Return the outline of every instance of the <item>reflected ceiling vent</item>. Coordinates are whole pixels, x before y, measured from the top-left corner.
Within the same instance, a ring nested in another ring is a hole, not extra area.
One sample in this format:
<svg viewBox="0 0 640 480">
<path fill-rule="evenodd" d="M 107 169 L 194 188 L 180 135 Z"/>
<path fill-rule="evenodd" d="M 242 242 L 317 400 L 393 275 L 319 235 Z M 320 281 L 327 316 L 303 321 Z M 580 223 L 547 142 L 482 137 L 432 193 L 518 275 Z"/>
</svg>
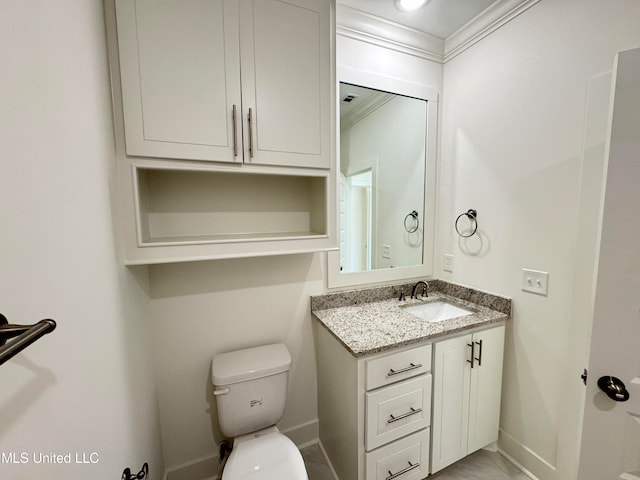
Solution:
<svg viewBox="0 0 640 480">
<path fill-rule="evenodd" d="M 352 102 L 358 98 L 359 96 L 360 95 L 352 94 L 347 94 L 347 95 L 343 97 L 342 102 L 347 104 Z"/>
</svg>

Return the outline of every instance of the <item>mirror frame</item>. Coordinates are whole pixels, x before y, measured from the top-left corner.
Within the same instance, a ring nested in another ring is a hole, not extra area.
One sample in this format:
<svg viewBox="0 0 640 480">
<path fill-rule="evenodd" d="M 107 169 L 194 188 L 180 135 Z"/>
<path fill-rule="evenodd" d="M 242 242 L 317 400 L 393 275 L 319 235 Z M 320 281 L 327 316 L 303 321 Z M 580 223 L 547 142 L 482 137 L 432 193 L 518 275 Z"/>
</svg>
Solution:
<svg viewBox="0 0 640 480">
<path fill-rule="evenodd" d="M 421 265 L 379 269 L 367 271 L 342 273 L 340 269 L 340 254 L 339 249 L 329 251 L 327 255 L 327 276 L 329 288 L 341 287 L 400 280 L 410 278 L 431 276 L 433 273 L 436 219 L 436 192 L 438 113 L 438 91 L 427 86 L 402 81 L 397 79 L 337 65 L 336 72 L 337 91 L 339 91 L 339 83 L 343 82 L 421 99 L 427 101 L 427 133 L 425 180 L 424 210 L 423 229 L 423 261 Z M 337 161 L 336 176 L 340 167 L 340 150 L 339 146 L 340 136 L 339 99 L 336 95 L 337 115 L 336 123 L 337 147 L 336 157 Z M 336 217 L 339 224 L 339 214 Z"/>
</svg>

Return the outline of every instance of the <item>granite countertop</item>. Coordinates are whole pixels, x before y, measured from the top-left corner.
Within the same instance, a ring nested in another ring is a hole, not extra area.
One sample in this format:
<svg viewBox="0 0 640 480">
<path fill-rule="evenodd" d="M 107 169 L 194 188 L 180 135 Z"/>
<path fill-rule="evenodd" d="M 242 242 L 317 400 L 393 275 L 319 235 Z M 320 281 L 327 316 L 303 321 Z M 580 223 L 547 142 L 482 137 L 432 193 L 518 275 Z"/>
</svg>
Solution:
<svg viewBox="0 0 640 480">
<path fill-rule="evenodd" d="M 479 304 L 435 290 L 423 299 L 409 299 L 399 302 L 398 297 L 368 302 L 354 301 L 346 305 L 324 307 L 332 303 L 322 301 L 322 297 L 312 297 L 312 315 L 355 357 L 360 357 L 423 341 L 493 324 L 502 323 L 510 317 L 511 300 L 473 291 L 469 296 L 481 299 Z M 437 322 L 425 322 L 403 309 L 402 306 L 436 301 L 443 301 L 476 312 L 472 314 Z M 488 308 L 480 303 L 488 304 L 499 309 Z"/>
</svg>

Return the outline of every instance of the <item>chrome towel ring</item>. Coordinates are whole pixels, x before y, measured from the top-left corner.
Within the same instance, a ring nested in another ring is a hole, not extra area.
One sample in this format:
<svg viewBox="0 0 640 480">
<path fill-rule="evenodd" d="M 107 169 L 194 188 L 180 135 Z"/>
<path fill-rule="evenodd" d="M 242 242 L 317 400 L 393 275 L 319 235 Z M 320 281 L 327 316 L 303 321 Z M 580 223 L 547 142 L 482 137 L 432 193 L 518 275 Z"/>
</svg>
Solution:
<svg viewBox="0 0 640 480">
<path fill-rule="evenodd" d="M 457 217 L 455 223 L 455 229 L 459 236 L 464 238 L 468 238 L 474 235 L 478 229 L 477 212 L 475 209 L 470 209 L 466 212 L 464 212 Z M 466 216 L 470 222 L 473 222 L 473 229 L 471 233 L 466 235 L 462 234 L 459 229 L 458 225 L 459 219 L 464 216 Z"/>
<path fill-rule="evenodd" d="M 413 211 L 406 215 L 406 216 L 404 220 L 404 226 L 405 230 L 409 233 L 413 233 L 417 231 L 419 227 L 419 220 L 418 215 L 419 215 L 417 211 L 413 210 Z M 412 225 L 411 223 L 408 227 L 407 222 L 408 218 L 412 218 L 413 220 Z"/>
</svg>

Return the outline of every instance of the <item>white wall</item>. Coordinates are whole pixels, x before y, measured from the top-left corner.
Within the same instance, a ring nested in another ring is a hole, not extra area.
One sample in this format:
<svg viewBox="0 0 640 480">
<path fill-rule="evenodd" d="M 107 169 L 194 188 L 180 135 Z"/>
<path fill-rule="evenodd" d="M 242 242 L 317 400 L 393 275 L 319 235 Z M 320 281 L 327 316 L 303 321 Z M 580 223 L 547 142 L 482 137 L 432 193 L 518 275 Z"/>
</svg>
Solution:
<svg viewBox="0 0 640 480">
<path fill-rule="evenodd" d="M 217 443 L 223 438 L 219 430 L 210 377 L 210 364 L 212 356 L 217 353 L 272 342 L 285 342 L 292 354 L 293 368 L 290 378 L 287 410 L 279 427 L 290 435 L 299 444 L 317 439 L 316 371 L 309 297 L 326 291 L 326 254 L 313 254 L 187 263 L 151 266 L 149 270 L 152 311 L 152 329 L 164 457 L 170 477 L 189 478 L 198 465 L 203 465 L 202 470 L 217 467 Z M 442 66 L 425 60 L 386 50 L 338 36 L 337 56 L 340 64 L 440 89 L 441 85 Z"/>
<path fill-rule="evenodd" d="M 58 328 L 0 367 L 0 453 L 27 453 L 28 464 L 0 464 L 1 477 L 15 479 L 119 478 L 127 465 L 136 473 L 144 461 L 150 463 L 151 478 L 158 479 L 163 469 L 158 428 L 157 407 L 146 321 L 150 310 L 144 269 L 128 272 L 115 257 L 108 183 L 115 156 L 102 3 L 98 1 L 0 1 L 0 57 L 3 63 L 0 78 L 0 201 L 1 235 L 0 272 L 1 310 L 11 322 L 27 324 L 49 317 L 58 321 Z M 34 464 L 32 454 L 71 454 L 72 464 Z M 75 455 L 98 453 L 96 464 L 75 464 Z"/>
<path fill-rule="evenodd" d="M 564 369 L 564 364 L 581 365 L 574 355 L 585 355 L 585 347 L 576 352 L 567 348 L 577 331 L 583 334 L 585 318 L 572 318 L 579 310 L 571 296 L 577 270 L 573 260 L 583 260 L 584 250 L 576 249 L 577 233 L 590 230 L 580 219 L 583 149 L 588 152 L 594 142 L 588 138 L 583 142 L 589 80 L 610 69 L 616 51 L 640 45 L 640 31 L 637 27 L 640 3 L 630 0 L 567 0 L 539 3 L 444 66 L 441 191 L 440 196 L 439 275 L 445 279 L 510 296 L 514 301 L 513 321 L 508 324 L 500 447 L 542 480 L 575 478 L 577 419 L 583 406 L 578 402 L 568 406 L 563 403 L 567 387 L 574 402 L 579 395 L 581 369 Z M 544 297 L 520 291 L 520 268 L 531 268 L 549 272 L 549 295 Z M 459 240 L 452 226 L 457 215 L 470 208 L 478 209 L 479 234 L 466 241 Z M 441 270 L 442 253 L 455 254 L 455 271 L 452 275 Z"/>
<path fill-rule="evenodd" d="M 310 254 L 161 265 L 150 267 L 153 334 L 165 462 L 172 467 L 217 454 L 217 445 L 224 437 L 219 431 L 216 406 L 211 381 L 211 360 L 214 354 L 276 342 L 285 342 L 292 356 L 287 410 L 279 426 L 282 431 L 294 429 L 290 434 L 299 442 L 314 440 L 317 436 L 316 375 L 309 296 L 324 291 L 326 257 L 321 254 Z"/>
</svg>

